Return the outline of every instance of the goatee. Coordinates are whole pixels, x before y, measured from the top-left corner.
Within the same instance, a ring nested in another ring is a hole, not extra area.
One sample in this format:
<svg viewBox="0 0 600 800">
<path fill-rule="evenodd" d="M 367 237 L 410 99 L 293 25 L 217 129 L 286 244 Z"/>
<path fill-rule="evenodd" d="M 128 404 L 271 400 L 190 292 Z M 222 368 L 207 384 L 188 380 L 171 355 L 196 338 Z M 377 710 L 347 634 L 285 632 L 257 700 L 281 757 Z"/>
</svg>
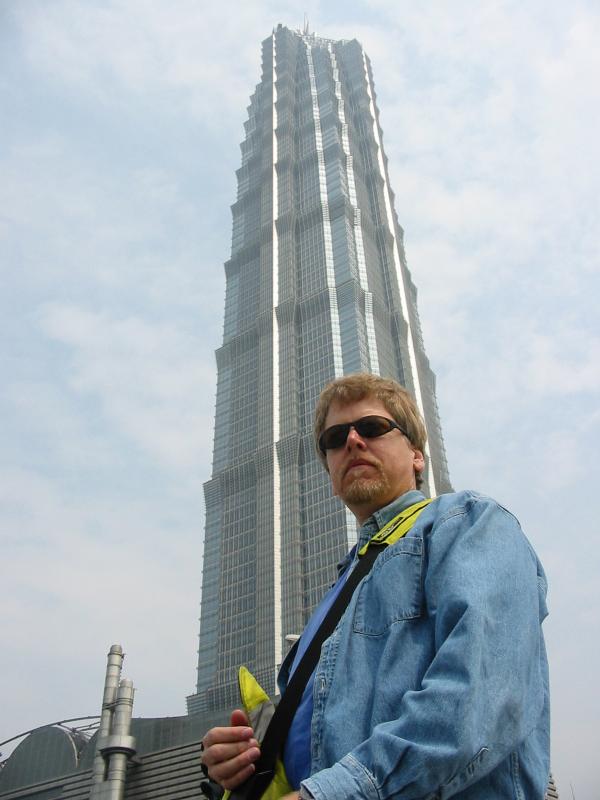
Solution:
<svg viewBox="0 0 600 800">
<path fill-rule="evenodd" d="M 344 489 L 344 501 L 353 504 L 361 504 L 375 500 L 384 495 L 388 495 L 390 486 L 386 475 L 380 473 L 377 477 L 357 477 Z"/>
</svg>

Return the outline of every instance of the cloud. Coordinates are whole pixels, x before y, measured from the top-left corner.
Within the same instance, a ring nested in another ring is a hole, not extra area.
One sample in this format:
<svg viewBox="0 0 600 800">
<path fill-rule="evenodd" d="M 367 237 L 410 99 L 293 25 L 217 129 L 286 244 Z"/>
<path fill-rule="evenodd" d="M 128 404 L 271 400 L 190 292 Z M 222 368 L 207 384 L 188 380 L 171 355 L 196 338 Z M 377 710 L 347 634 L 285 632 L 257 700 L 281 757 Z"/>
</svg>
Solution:
<svg viewBox="0 0 600 800">
<path fill-rule="evenodd" d="M 202 363 L 195 336 L 170 324 L 150 322 L 136 317 L 116 319 L 107 312 L 93 312 L 76 307 L 54 305 L 46 308 L 41 317 L 41 327 L 48 336 L 68 346 L 71 356 L 71 364 L 67 377 L 69 389 L 82 397 L 90 396 L 98 403 L 110 426 L 122 436 L 165 464 L 182 469 L 197 463 L 201 454 L 207 454 L 211 448 L 208 423 L 212 409 L 206 404 L 207 388 L 215 385 L 215 368 Z M 190 397 L 198 398 L 197 404 L 190 404 Z"/>
<path fill-rule="evenodd" d="M 559 330 L 553 330 L 552 335 L 535 333 L 524 337 L 528 352 L 523 353 L 528 367 L 523 373 L 527 386 L 534 391 L 549 398 L 555 395 L 570 395 L 582 392 L 600 392 L 600 374 L 598 367 L 600 360 L 600 338 L 587 331 L 571 326 L 565 329 L 562 325 Z"/>
<path fill-rule="evenodd" d="M 0 493 L 4 515 L 2 582 L 6 592 L 3 635 L 10 641 L 16 670 L 11 673 L 11 694 L 2 705 L 7 718 L 18 718 L 21 729 L 55 719 L 95 712 L 100 708 L 104 652 L 110 643 L 121 640 L 134 655 L 127 666 L 141 691 L 136 703 L 136 714 L 183 712 L 183 694 L 193 686 L 194 630 L 197 611 L 201 550 L 197 529 L 190 525 L 190 509 L 197 508 L 201 494 L 199 483 L 186 495 L 171 495 L 172 510 L 169 514 L 164 490 L 142 501 L 70 497 L 58 482 L 27 470 L 1 470 Z M 173 663 L 165 673 L 163 653 L 187 651 L 187 663 Z M 14 705 L 22 695 L 29 697 L 26 707 Z M 40 680 L 40 662 L 44 668 L 44 680 Z"/>
<path fill-rule="evenodd" d="M 79 91 L 91 91 L 91 100 L 105 104 L 124 103 L 125 97 L 154 98 L 168 95 L 170 108 L 190 110 L 200 124 L 217 132 L 226 120 L 238 120 L 260 73 L 260 43 L 282 17 L 297 16 L 297 8 L 290 3 L 267 3 L 260 6 L 240 2 L 230 5 L 228 15 L 217 5 L 198 4 L 192 0 L 178 0 L 175 9 L 158 2 L 131 1 L 126 3 L 116 0 L 101 4 L 85 4 L 65 0 L 51 5 L 35 3 L 13 11 L 21 29 L 28 59 L 35 69 L 59 83 L 73 86 Z M 223 53 L 235 53 L 234 57 L 224 58 Z"/>
<path fill-rule="evenodd" d="M 82 139 L 73 133 L 66 135 L 42 131 L 14 143 L 0 164 L 4 190 L 0 212 L 11 223 L 4 242 L 14 241 L 21 268 L 38 269 L 37 280 L 52 282 L 70 277 L 72 286 L 82 280 L 102 283 L 111 288 L 126 281 L 140 293 L 145 291 L 160 279 L 162 292 L 178 288 L 190 260 L 199 258 L 197 251 L 190 253 L 190 234 L 185 240 L 178 236 L 181 230 L 193 231 L 198 212 L 192 196 L 171 164 L 151 165 L 151 159 L 138 166 L 119 157 L 110 160 L 109 153 L 94 153 L 92 158 L 82 150 Z M 178 295 L 181 302 L 188 302 L 190 285 L 187 277 L 188 287 Z M 165 264 L 165 253 L 169 253 L 169 263 Z M 40 260 L 45 268 L 39 271 Z"/>
</svg>

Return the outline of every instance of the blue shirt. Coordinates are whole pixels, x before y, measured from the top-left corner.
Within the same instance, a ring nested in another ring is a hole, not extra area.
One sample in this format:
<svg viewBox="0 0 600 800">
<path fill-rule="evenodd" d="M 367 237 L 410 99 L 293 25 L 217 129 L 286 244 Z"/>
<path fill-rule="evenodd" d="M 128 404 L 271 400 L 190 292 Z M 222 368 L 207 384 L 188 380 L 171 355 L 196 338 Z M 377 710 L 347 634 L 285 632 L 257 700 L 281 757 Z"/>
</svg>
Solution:
<svg viewBox="0 0 600 800">
<path fill-rule="evenodd" d="M 310 775 L 310 728 L 313 709 L 313 702 L 312 698 L 314 682 L 314 671 L 307 684 L 292 723 L 289 730 L 284 749 L 284 763 L 287 777 L 290 784 L 293 788 L 298 788 L 302 780 Z M 289 673 L 288 680 L 294 673 L 306 650 L 344 584 L 351 570 L 347 569 L 340 576 L 336 582 L 328 591 L 312 615 L 298 643 Z M 351 555 L 355 552 L 356 548 L 352 548 Z"/>
<path fill-rule="evenodd" d="M 310 775 L 311 752 L 310 743 L 310 731 L 313 708 L 314 671 L 304 691 L 289 732 L 284 749 L 284 761 L 287 778 L 291 786 L 297 789 L 302 781 Z M 339 566 L 340 575 L 336 582 L 328 591 L 309 619 L 296 648 L 292 663 L 286 678 L 286 685 L 293 674 L 311 641 L 342 588 L 356 561 L 356 545 L 351 550 Z M 369 539 L 390 520 L 411 505 L 423 499 L 423 495 L 418 491 L 407 493 L 373 515 L 361 529 L 361 541 Z"/>
<path fill-rule="evenodd" d="M 491 499 L 469 492 L 440 496 L 426 508 L 408 534 L 381 553 L 367 578 L 358 586 L 338 627 L 324 644 L 313 681 L 310 744 L 311 751 L 310 776 L 300 782 L 317 800 L 407 800 L 411 798 L 459 798 L 463 800 L 494 800 L 543 798 L 549 775 L 549 700 L 547 662 L 540 624 L 546 615 L 546 582 L 543 569 L 514 516 Z M 400 509 L 396 503 L 413 503 L 423 496 L 410 493 L 376 514 L 359 532 L 359 546 Z M 285 686 L 293 656 L 283 664 L 280 679 Z"/>
</svg>

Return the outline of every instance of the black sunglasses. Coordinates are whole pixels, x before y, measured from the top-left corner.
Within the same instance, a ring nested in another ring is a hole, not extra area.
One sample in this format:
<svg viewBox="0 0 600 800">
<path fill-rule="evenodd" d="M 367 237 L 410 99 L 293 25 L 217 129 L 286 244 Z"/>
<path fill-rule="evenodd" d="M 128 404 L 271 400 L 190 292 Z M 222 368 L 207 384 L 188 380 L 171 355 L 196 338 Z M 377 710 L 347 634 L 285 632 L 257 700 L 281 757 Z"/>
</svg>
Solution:
<svg viewBox="0 0 600 800">
<path fill-rule="evenodd" d="M 345 423 L 332 426 L 325 430 L 321 435 L 318 442 L 320 449 L 324 455 L 327 450 L 343 447 L 345 444 L 351 428 L 354 428 L 359 435 L 364 438 L 376 438 L 396 429 L 409 438 L 405 430 L 398 425 L 395 421 L 378 415 L 369 415 L 352 422 Z"/>
</svg>

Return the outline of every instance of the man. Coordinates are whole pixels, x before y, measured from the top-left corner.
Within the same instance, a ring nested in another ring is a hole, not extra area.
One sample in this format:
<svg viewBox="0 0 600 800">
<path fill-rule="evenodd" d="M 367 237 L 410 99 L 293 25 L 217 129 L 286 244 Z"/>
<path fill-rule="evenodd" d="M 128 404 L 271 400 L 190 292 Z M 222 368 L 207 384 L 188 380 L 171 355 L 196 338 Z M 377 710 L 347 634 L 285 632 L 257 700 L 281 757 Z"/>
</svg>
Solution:
<svg viewBox="0 0 600 800">
<path fill-rule="evenodd" d="M 543 798 L 549 775 L 549 701 L 547 663 L 540 624 L 546 615 L 544 571 L 515 518 L 495 501 L 468 491 L 436 497 L 422 512 L 409 532 L 379 555 L 368 577 L 359 584 L 336 630 L 322 647 L 320 660 L 295 716 L 283 755 L 290 783 L 300 791 L 288 796 L 320 800 L 410 798 L 454 798 L 486 800 Z M 323 389 L 315 414 L 315 441 L 334 490 L 360 523 L 358 544 L 346 560 L 338 586 L 356 563 L 356 551 L 396 515 L 424 498 L 418 490 L 424 465 L 425 428 L 413 400 L 396 382 L 361 373 L 336 380 Z M 229 728 L 214 728 L 205 735 L 203 759 L 211 777 L 227 789 L 236 787 L 252 774 L 260 749 L 243 711 L 234 711 Z M 283 689 L 299 658 L 293 651 L 282 665 L 280 684 Z M 299 643 L 300 652 L 318 627 L 310 622 Z M 322 602 L 329 607 L 335 586 Z M 324 616 L 321 605 L 314 614 Z"/>
</svg>

